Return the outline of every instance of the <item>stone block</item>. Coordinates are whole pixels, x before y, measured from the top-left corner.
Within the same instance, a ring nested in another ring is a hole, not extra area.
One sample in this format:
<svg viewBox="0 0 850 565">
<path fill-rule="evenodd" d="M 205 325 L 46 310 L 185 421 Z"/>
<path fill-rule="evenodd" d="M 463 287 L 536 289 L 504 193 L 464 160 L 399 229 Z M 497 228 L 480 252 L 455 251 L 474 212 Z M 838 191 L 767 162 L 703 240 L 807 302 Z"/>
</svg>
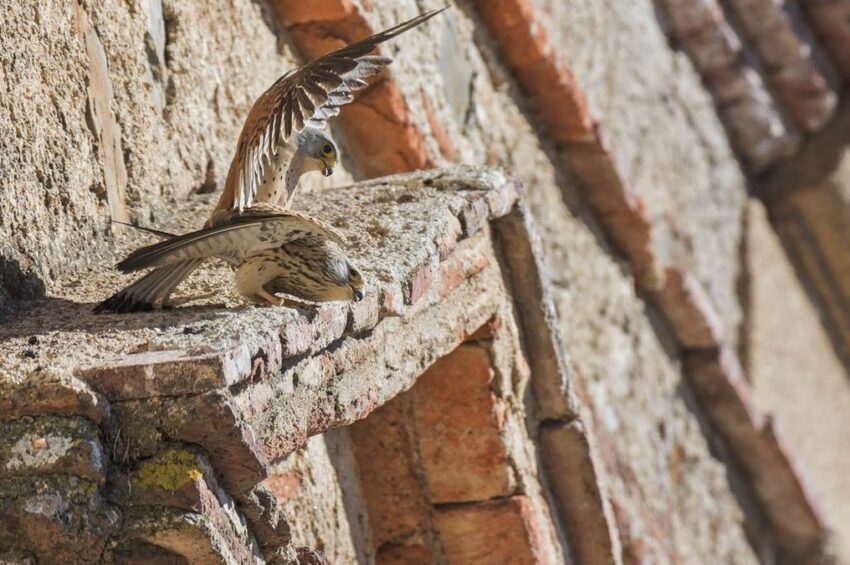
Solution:
<svg viewBox="0 0 850 565">
<path fill-rule="evenodd" d="M 686 348 L 717 348 L 722 341 L 722 324 L 707 294 L 700 283 L 692 273 L 678 269 L 667 268 L 664 287 L 653 296 L 670 324 L 680 344 Z"/>
<path fill-rule="evenodd" d="M 589 564 L 604 564 L 617 563 L 621 552 L 620 541 L 612 510 L 607 499 L 608 493 L 603 490 L 605 485 L 589 436 L 580 423 L 545 422 L 539 432 L 541 453 L 548 479 L 554 494 L 561 521 L 565 525 L 571 554 L 576 563 Z"/>
<path fill-rule="evenodd" d="M 413 437 L 408 427 L 409 415 L 407 402 L 404 397 L 399 397 L 378 408 L 367 418 L 351 425 L 351 434 L 362 492 L 367 506 L 373 546 L 378 548 L 395 539 L 402 539 L 418 534 L 427 528 L 429 517 L 427 494 L 419 479 Z"/>
<path fill-rule="evenodd" d="M 540 534 L 533 520 L 528 500 L 523 496 L 513 496 L 502 500 L 437 508 L 434 517 L 434 525 L 443 548 L 446 559 L 449 563 L 483 563 L 508 565 L 539 564 L 545 562 L 540 549 Z"/>
<path fill-rule="evenodd" d="M 461 345 L 458 349 L 438 360 L 420 377 L 412 391 L 414 419 L 420 459 L 432 503 L 442 503 L 474 501 L 509 495 L 515 486 L 501 429 L 500 402 L 491 388 L 494 375 L 488 350 L 478 345 Z"/>
<path fill-rule="evenodd" d="M 48 416 L 42 416 L 36 418 L 28 417 L 4 422 L 0 434 L 0 477 L 19 476 L 33 476 L 49 474 L 64 474 L 73 475 L 97 483 L 105 482 L 107 460 L 101 444 L 97 428 L 88 421 L 77 418 L 63 418 Z"/>
</svg>

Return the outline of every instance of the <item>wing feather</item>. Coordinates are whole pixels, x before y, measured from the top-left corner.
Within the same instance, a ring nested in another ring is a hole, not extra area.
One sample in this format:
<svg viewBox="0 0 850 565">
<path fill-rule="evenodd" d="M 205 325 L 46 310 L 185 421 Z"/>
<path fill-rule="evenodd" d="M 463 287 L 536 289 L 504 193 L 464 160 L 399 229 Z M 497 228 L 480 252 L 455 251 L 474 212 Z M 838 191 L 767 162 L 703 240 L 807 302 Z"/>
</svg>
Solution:
<svg viewBox="0 0 850 565">
<path fill-rule="evenodd" d="M 228 174 L 224 193 L 219 202 L 217 210 L 236 208 L 240 211 L 251 205 L 257 193 L 264 169 L 280 143 L 288 143 L 292 137 L 306 127 L 323 128 L 329 118 L 339 115 L 339 107 L 352 101 L 354 92 L 367 86 L 366 78 L 377 74 L 393 61 L 390 57 L 370 55 L 378 45 L 430 19 L 447 8 L 446 7 L 423 14 L 359 41 L 331 52 L 285 74 L 260 96 L 250 110 L 239 139 L 237 151 Z"/>
<path fill-rule="evenodd" d="M 230 214 L 220 218 L 218 224 L 137 249 L 115 266 L 118 270 L 127 273 L 153 267 L 160 267 L 208 257 L 217 257 L 238 261 L 257 252 L 275 248 L 308 235 L 318 236 L 342 245 L 346 243 L 345 237 L 333 227 L 305 214 L 270 206 L 258 206 L 239 213 Z"/>
</svg>

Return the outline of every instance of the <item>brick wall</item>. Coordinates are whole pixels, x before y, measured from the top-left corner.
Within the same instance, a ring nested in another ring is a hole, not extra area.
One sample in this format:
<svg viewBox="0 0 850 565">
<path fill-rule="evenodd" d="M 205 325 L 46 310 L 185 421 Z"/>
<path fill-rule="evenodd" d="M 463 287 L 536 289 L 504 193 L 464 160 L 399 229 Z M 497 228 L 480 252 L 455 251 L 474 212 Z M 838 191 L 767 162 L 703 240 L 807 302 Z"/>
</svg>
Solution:
<svg viewBox="0 0 850 565">
<path fill-rule="evenodd" d="M 848 357 L 846 131 L 848 113 L 840 97 L 849 67 L 845 0 L 784 2 L 687 0 L 635 1 L 463 0 L 429 23 L 380 49 L 397 60 L 332 125 L 343 150 L 343 165 L 331 179 L 309 178 L 300 207 L 358 234 L 356 254 L 374 284 L 358 306 L 334 305 L 312 313 L 242 310 L 222 269 L 192 279 L 191 289 L 217 292 L 201 309 L 117 320 L 89 317 L 89 304 L 121 282 L 105 269 L 141 237 L 110 225 L 109 218 L 190 226 L 219 191 L 243 117 L 254 96 L 295 64 L 435 6 L 433 2 L 374 0 L 187 2 L 148 0 L 132 4 L 23 2 L 0 11 L 0 85 L 10 96 L 0 97 L 0 308 L 0 347 L 10 361 L 1 368 L 0 557 L 49 559 L 176 560 L 195 562 L 418 562 L 816 562 L 847 553 L 840 422 Z M 477 168 L 363 184 L 344 192 L 328 186 L 452 164 L 508 169 L 514 176 Z M 806 416 L 820 409 L 835 414 L 812 426 Z"/>
</svg>

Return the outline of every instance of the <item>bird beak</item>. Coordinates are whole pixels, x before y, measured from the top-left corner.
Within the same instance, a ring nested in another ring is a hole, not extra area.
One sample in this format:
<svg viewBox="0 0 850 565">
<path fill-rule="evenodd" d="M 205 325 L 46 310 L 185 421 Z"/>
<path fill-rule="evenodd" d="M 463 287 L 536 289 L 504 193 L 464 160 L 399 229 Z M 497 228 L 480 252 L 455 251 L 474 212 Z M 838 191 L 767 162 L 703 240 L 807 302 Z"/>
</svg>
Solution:
<svg viewBox="0 0 850 565">
<path fill-rule="evenodd" d="M 362 289 L 352 287 L 353 294 L 355 302 L 359 302 L 364 298 L 365 294 L 364 290 Z"/>
<path fill-rule="evenodd" d="M 333 166 L 329 165 L 326 161 L 322 161 L 322 167 L 321 172 L 323 176 L 328 177 L 332 175 L 334 171 Z"/>
</svg>

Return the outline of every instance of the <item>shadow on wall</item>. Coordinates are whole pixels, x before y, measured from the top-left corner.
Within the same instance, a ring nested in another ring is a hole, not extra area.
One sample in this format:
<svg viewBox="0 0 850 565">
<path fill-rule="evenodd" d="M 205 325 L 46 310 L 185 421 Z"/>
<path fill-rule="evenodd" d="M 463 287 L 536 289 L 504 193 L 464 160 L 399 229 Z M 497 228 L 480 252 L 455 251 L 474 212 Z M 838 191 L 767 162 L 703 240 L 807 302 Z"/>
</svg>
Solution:
<svg viewBox="0 0 850 565">
<path fill-rule="evenodd" d="M 44 283 L 32 270 L 25 270 L 19 261 L 0 255 L 0 320 L 9 314 L 18 304 L 44 297 L 46 289 Z"/>
</svg>

